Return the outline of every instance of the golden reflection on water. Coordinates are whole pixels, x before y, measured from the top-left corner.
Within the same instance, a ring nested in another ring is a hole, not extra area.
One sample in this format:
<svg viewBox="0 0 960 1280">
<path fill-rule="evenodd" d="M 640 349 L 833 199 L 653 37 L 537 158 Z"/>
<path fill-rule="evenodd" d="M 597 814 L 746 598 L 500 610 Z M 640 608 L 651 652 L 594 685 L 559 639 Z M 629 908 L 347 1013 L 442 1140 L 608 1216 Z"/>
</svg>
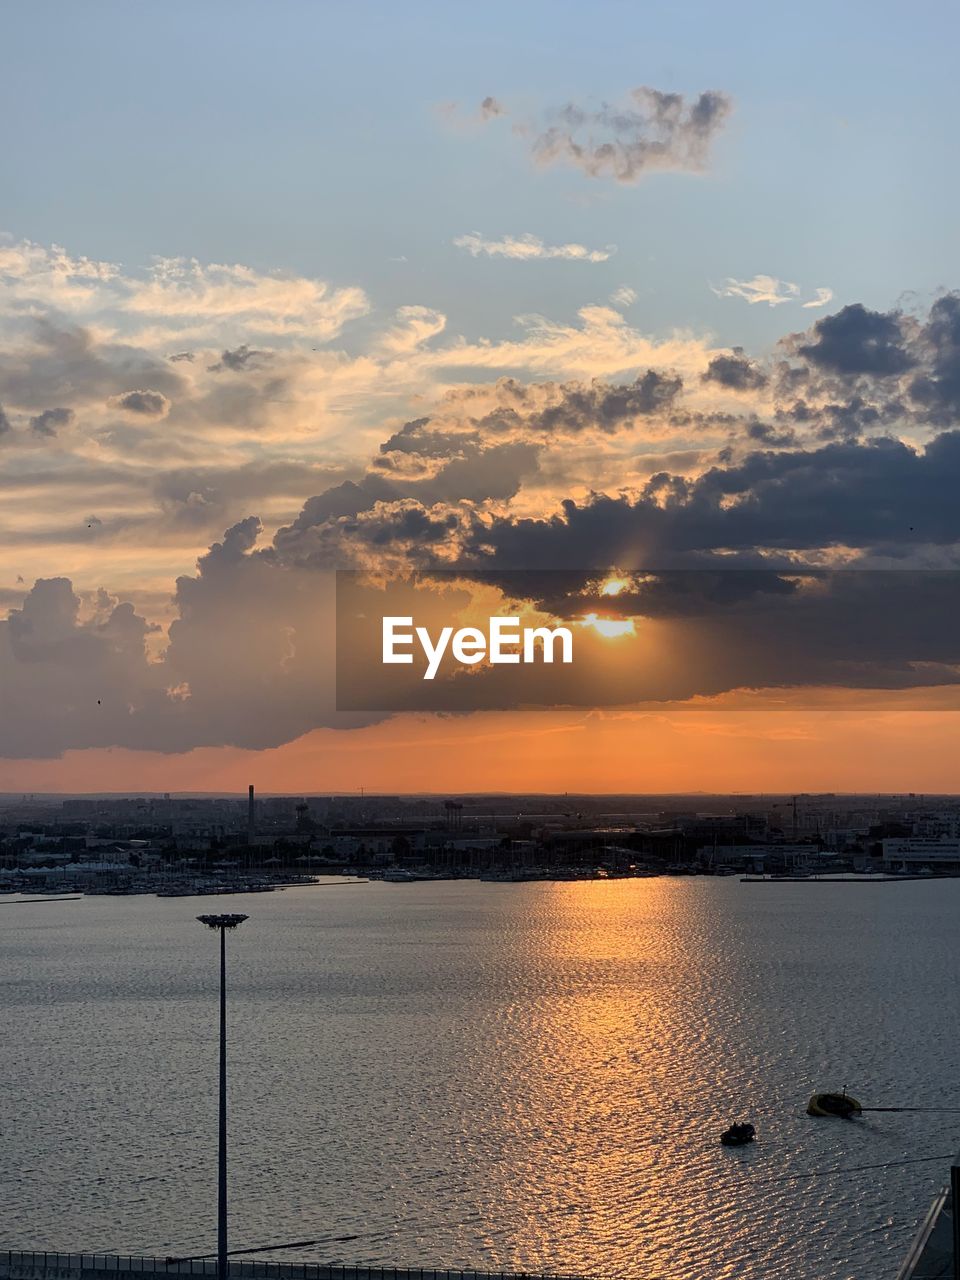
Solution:
<svg viewBox="0 0 960 1280">
<path fill-rule="evenodd" d="M 754 1223 L 741 1210 L 738 1177 L 761 1148 L 732 1151 L 720 1148 L 718 1136 L 730 1122 L 748 1118 L 765 1086 L 762 1056 L 744 1046 L 744 1006 L 738 994 L 744 935 L 731 934 L 695 881 L 654 878 L 632 882 L 602 881 L 551 885 L 537 900 L 545 927 L 530 931 L 537 949 L 530 961 L 564 980 L 548 995 L 509 1010 L 511 1019 L 524 1023 L 529 1051 L 510 1103 L 510 1127 L 526 1134 L 503 1185 L 542 1187 L 535 1211 L 522 1214 L 523 1228 L 515 1232 L 515 1266 L 532 1257 L 550 1259 L 578 1271 L 609 1270 L 612 1251 L 618 1273 L 641 1261 L 645 1277 L 677 1276 L 677 1251 L 684 1255 L 682 1274 L 701 1264 L 715 1277 L 742 1274 L 744 1258 L 753 1251 Z"/>
</svg>

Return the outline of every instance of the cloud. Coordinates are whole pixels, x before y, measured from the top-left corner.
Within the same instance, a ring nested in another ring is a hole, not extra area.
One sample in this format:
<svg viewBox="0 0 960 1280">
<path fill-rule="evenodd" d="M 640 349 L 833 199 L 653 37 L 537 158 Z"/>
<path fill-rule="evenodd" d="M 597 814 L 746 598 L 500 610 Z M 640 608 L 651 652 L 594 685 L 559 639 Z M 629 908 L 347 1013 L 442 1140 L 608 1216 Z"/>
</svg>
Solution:
<svg viewBox="0 0 960 1280">
<path fill-rule="evenodd" d="M 170 402 L 162 393 L 154 390 L 137 389 L 112 398 L 109 403 L 113 406 L 133 415 L 148 417 L 163 417 L 169 412 Z"/>
<path fill-rule="evenodd" d="M 348 728 L 378 718 L 337 715 L 332 684 L 333 640 L 329 624 L 333 608 L 333 575 L 279 568 L 273 559 L 253 552 L 260 524 L 253 517 L 235 526 L 199 560 L 196 574 L 177 580 L 177 615 L 161 660 L 150 661 L 145 644 L 152 628 L 129 602 L 120 602 L 103 592 L 82 598 L 65 578 L 40 580 L 0 626 L 0 685 L 4 690 L 4 717 L 0 718 L 0 753 L 10 758 L 51 758 L 69 749 L 112 745 L 167 752 L 185 751 L 198 744 L 260 747 L 288 742 L 319 722 Z"/>
<path fill-rule="evenodd" d="M 380 350 L 393 357 L 401 357 L 406 353 L 412 353 L 433 338 L 443 332 L 446 326 L 446 318 L 442 313 L 426 306 L 408 305 L 397 309 L 393 326 L 382 335 L 379 341 Z"/>
<path fill-rule="evenodd" d="M 832 300 L 834 295 L 833 290 L 827 287 L 820 287 L 815 290 L 815 298 L 801 304 L 804 309 L 815 309 L 829 304 Z"/>
<path fill-rule="evenodd" d="M 0 292 L 9 299 L 24 302 L 30 301 L 67 308 L 80 309 L 120 278 L 120 270 L 115 264 L 70 255 L 63 247 L 53 244 L 46 246 L 27 240 L 16 241 L 8 235 L 0 233 Z"/>
<path fill-rule="evenodd" d="M 638 418 L 665 412 L 676 400 L 683 388 L 682 378 L 674 374 L 648 370 L 629 384 L 609 384 L 596 380 L 590 384 L 572 383 L 526 388 L 507 382 L 503 385 L 512 392 L 525 428 L 535 433 L 563 433 L 576 434 L 591 430 L 609 433 L 628 425 Z"/>
<path fill-rule="evenodd" d="M 483 238 L 480 233 L 474 232 L 456 238 L 453 242 L 456 247 L 467 249 L 472 256 L 503 257 L 518 260 L 564 260 L 597 263 L 607 261 L 616 251 L 615 246 L 609 246 L 602 250 L 591 250 L 578 243 L 569 243 L 555 246 L 547 245 L 539 238 L 531 234 L 526 234 L 519 237 L 507 236 L 495 241 Z"/>
<path fill-rule="evenodd" d="M 956 681 L 955 628 L 941 625 L 959 596 L 924 574 L 898 574 L 827 601 L 797 592 L 792 573 L 798 554 L 815 557 L 831 546 L 877 556 L 938 544 L 957 553 L 960 535 L 954 496 L 960 477 L 960 431 L 935 435 L 924 451 L 893 440 L 753 452 L 738 462 L 717 463 L 694 478 L 662 471 L 635 494 L 593 494 L 542 513 L 483 510 L 483 498 L 517 492 L 516 477 L 538 457 L 527 445 L 469 442 L 435 472 L 413 483 L 369 475 L 330 486 L 260 550 L 261 520 L 251 515 L 233 524 L 177 585 L 174 619 L 160 660 L 146 656 L 150 625 L 130 603 L 80 597 L 66 579 L 40 581 L 0 628 L 0 686 L 11 691 L 10 712 L 0 724 L 0 750 L 10 755 L 51 756 L 74 747 L 114 745 L 175 752 L 202 745 L 276 746 L 320 725 L 346 727 L 361 722 L 336 713 L 328 674 L 332 668 L 332 566 L 363 565 L 375 568 L 454 565 L 572 619 L 591 611 L 589 577 L 606 566 L 664 569 L 670 563 L 719 570 L 698 578 L 657 574 L 603 605 L 614 613 L 672 624 L 659 645 L 608 651 L 586 631 L 581 640 L 597 660 L 593 676 L 561 690 L 554 673 L 524 672 L 525 681 L 454 691 L 458 708 L 563 700 L 602 706 L 644 699 L 684 698 L 749 684 L 825 681 L 850 687 L 900 687 Z M 551 390 L 565 415 L 596 412 L 601 387 Z M 765 564 L 780 564 L 781 576 L 730 572 Z M 415 419 L 395 435 L 412 440 L 428 425 Z M 186 474 L 180 492 L 203 496 Z M 644 397 L 642 377 L 625 391 Z M 506 389 L 521 402 L 530 389 Z"/>
<path fill-rule="evenodd" d="M 501 378 L 492 386 L 470 386 L 448 392 L 431 415 L 409 421 L 380 445 L 380 452 L 433 458 L 453 456 L 503 438 L 547 443 L 553 440 L 590 435 L 599 438 L 630 430 L 637 422 L 663 419 L 671 413 L 683 390 L 683 378 L 672 370 L 646 370 L 629 383 L 613 383 L 602 380 L 558 382 L 527 382 L 514 378 Z"/>
<path fill-rule="evenodd" d="M 632 305 L 636 300 L 638 295 L 633 288 L 624 285 L 616 289 L 610 296 L 610 302 L 617 306 L 624 307 Z"/>
<path fill-rule="evenodd" d="M 265 352 L 250 348 L 247 344 L 242 344 L 234 350 L 223 350 L 217 362 L 207 367 L 209 372 L 220 372 L 224 371 L 239 372 L 251 365 L 255 366 L 258 362 L 269 358 Z"/>
<path fill-rule="evenodd" d="M 449 333 L 447 316 L 427 306 L 409 305 L 371 319 L 348 350 L 326 349 L 311 332 L 265 335 L 256 317 L 204 321 L 208 335 L 183 347 L 170 336 L 196 324 L 189 316 L 169 325 L 126 307 L 138 276 L 120 268 L 87 266 L 49 250 L 20 248 L 12 255 L 18 272 L 0 280 L 0 364 L 0 398 L 6 411 L 3 447 L 18 456 L 0 480 L 16 498 L 3 514 L 4 534 L 29 576 L 49 576 L 61 548 L 84 591 L 123 545 L 141 547 L 139 590 L 162 600 L 167 580 L 191 562 L 200 540 L 247 513 L 244 504 L 254 503 L 270 529 L 290 524 L 307 496 L 342 478 L 357 480 L 374 468 L 390 478 L 399 497 L 439 493 L 456 501 L 455 484 L 488 502 L 528 484 L 544 485 L 539 464 L 545 446 L 565 433 L 534 416 L 555 403 L 559 393 L 534 391 L 515 431 L 504 416 L 488 428 L 470 427 L 463 404 L 449 404 L 450 422 L 435 414 L 447 391 L 473 386 L 480 394 L 472 409 L 478 419 L 500 406 L 494 382 L 507 369 L 523 384 L 538 378 L 587 384 L 595 375 L 623 387 L 654 364 L 666 376 L 703 368 L 703 344 L 682 334 L 659 343 L 632 327 L 610 306 L 584 307 L 572 323 L 525 315 L 506 339 Z M 432 419 L 434 457 L 423 434 L 413 449 L 380 452 L 380 444 L 424 410 Z M 589 481 L 600 482 L 603 458 L 590 459 L 589 437 L 610 432 L 579 429 Z M 57 448 L 38 466 L 44 426 L 59 430 Z M 446 460 L 479 466 L 477 485 L 455 469 L 437 476 Z M 94 556 L 85 518 L 92 508 L 101 520 Z M 64 418 L 43 417 L 54 407 L 74 415 L 69 433 Z M 497 457 L 505 469 L 497 485 L 488 475 Z M 564 470 L 568 478 L 578 465 L 568 450 Z M 491 454 L 507 444 L 524 444 L 525 450 Z M 269 322 L 275 300 L 265 299 Z"/>
<path fill-rule="evenodd" d="M 796 296 L 799 292 L 799 286 L 791 282 L 786 282 L 765 274 L 758 274 L 750 280 L 741 281 L 728 277 L 721 287 L 710 286 L 712 292 L 719 297 L 741 298 L 751 304 L 766 303 L 772 307 L 796 300 Z"/>
<path fill-rule="evenodd" d="M 66 578 L 39 579 L 21 604 L 0 625 L 0 681 L 5 691 L 5 714 L 0 731 L 0 751 L 11 757 L 56 755 L 68 745 L 109 745 L 130 736 L 123 729 L 131 704 L 144 706 L 157 696 L 157 684 L 146 658 L 145 639 L 150 627 L 128 604 L 115 604 L 104 617 L 99 613 L 85 620 L 80 617 L 81 601 Z"/>
<path fill-rule="evenodd" d="M 538 127 L 524 122 L 515 126 L 515 132 L 530 139 L 530 155 L 537 167 L 569 166 L 594 179 L 608 178 L 622 184 L 633 184 L 649 173 L 668 171 L 701 172 L 707 165 L 711 145 L 732 110 L 732 100 L 725 94 L 711 89 L 688 101 L 683 94 L 663 92 L 645 85 L 633 88 L 622 103 L 589 108 L 570 102 L 546 113 L 546 120 Z M 486 98 L 478 111 L 480 121 L 509 114 L 496 99 Z"/>
<path fill-rule="evenodd" d="M 544 611 L 577 627 L 575 673 L 558 666 L 508 669 L 494 680 L 481 669 L 471 681 L 437 684 L 445 710 L 544 704 L 603 706 L 685 700 L 742 688 L 908 689 L 958 684 L 958 574 L 885 572 L 799 573 L 789 566 L 762 573 L 713 566 L 710 570 L 627 572 L 628 587 L 617 597 L 602 597 L 596 572 L 457 571 L 457 591 L 422 574 L 403 585 L 418 617 L 470 615 L 518 601 L 525 612 Z M 332 676 L 335 652 L 333 575 L 275 545 L 258 549 L 260 522 L 251 516 L 229 529 L 176 584 L 176 616 L 160 659 L 148 659 L 149 622 L 130 604 L 101 591 L 81 597 L 66 578 L 40 579 L 0 623 L 0 678 L 7 713 L 0 721 L 0 751 L 9 758 L 50 758 L 70 749 L 113 746 L 173 753 L 207 745 L 270 749 L 318 727 L 351 728 L 383 718 L 380 713 L 348 714 L 336 711 Z M 366 535 L 385 559 L 417 546 L 425 557 L 463 530 L 457 515 L 406 502 L 370 509 Z M 611 647 L 582 620 L 600 608 L 607 616 L 639 619 L 634 635 Z M 422 706 L 423 685 L 401 691 L 397 709 Z M 370 613 L 387 600 L 376 586 Z M 379 673 L 371 659 L 370 680 Z"/>
<path fill-rule="evenodd" d="M 471 508 L 488 502 L 501 503 L 515 497 L 524 479 L 537 472 L 538 447 L 520 440 L 481 447 L 476 441 L 461 437 L 458 451 L 444 458 L 442 465 L 419 476 L 407 477 L 402 474 L 369 472 L 358 481 L 346 480 L 307 500 L 294 522 L 278 530 L 274 541 L 278 553 L 288 561 L 325 568 L 365 566 L 381 556 L 387 546 L 395 549 L 409 539 L 412 553 L 420 539 L 434 544 L 442 533 L 446 537 L 461 523 L 453 507 Z M 398 433 L 398 440 L 412 441 L 413 432 Z"/>
<path fill-rule="evenodd" d="M 381 455 L 393 453 L 408 453 L 430 458 L 445 457 L 461 453 L 466 443 L 479 444 L 479 431 L 441 430 L 428 429 L 431 422 L 430 416 L 407 421 L 379 445 Z"/>
<path fill-rule="evenodd" d="M 174 614 L 191 660 L 154 670 L 168 644 L 166 632 L 148 631 L 150 714 L 109 720 L 112 742 L 192 743 L 241 732 L 233 712 L 218 703 L 257 674 L 241 664 L 228 683 L 217 639 L 244 623 L 225 603 L 219 632 L 213 604 L 204 629 L 190 630 L 191 592 L 208 600 L 217 581 L 270 596 L 276 617 L 265 645 L 278 664 L 290 660 L 282 636 L 309 624 L 299 604 L 286 605 L 277 570 L 297 571 L 295 597 L 332 566 L 626 563 L 960 563 L 960 529 L 949 496 L 957 486 L 951 432 L 960 415 L 960 299 L 939 297 L 924 315 L 859 307 L 813 317 L 765 357 L 682 332 L 657 338 L 628 322 L 618 307 L 630 300 L 583 306 L 573 320 L 522 314 L 507 335 L 462 335 L 447 316 L 422 304 L 371 314 L 339 349 L 315 340 L 309 328 L 265 332 L 261 321 L 213 301 L 201 322 L 130 311 L 128 282 L 139 278 L 36 250 L 16 258 L 21 274 L 0 280 L 0 398 L 5 406 L 2 535 L 27 581 L 62 575 L 68 566 L 80 603 L 73 642 L 103 652 L 102 633 L 90 629 L 89 601 L 101 582 L 124 597 L 143 621 L 167 626 Z M 298 707 L 279 670 L 266 681 L 282 692 L 275 723 L 261 689 L 249 704 L 275 739 L 311 718 Z M 203 587 L 185 587 L 170 605 L 170 583 L 225 528 L 237 531 L 204 554 Z M 280 301 L 267 289 L 262 298 L 268 331 Z M 197 686 L 171 711 L 165 689 Z M 60 431 L 55 448 L 45 448 L 41 424 Z M 170 336 L 202 323 L 207 336 Z M 60 743 L 52 708 L 48 740 Z M 296 695 L 310 701 L 306 672 Z M 82 723 L 66 718 L 78 742 Z M 255 511 L 261 534 L 246 522 Z"/>
<path fill-rule="evenodd" d="M 721 386 L 737 391 L 759 390 L 767 385 L 768 377 L 756 363 L 745 356 L 742 348 L 737 347 L 728 355 L 717 355 L 711 361 L 701 379 L 705 382 L 713 382 Z"/>
<path fill-rule="evenodd" d="M 929 355 L 929 367 L 912 380 L 909 390 L 911 399 L 921 407 L 930 421 L 941 426 L 952 424 L 960 411 L 960 296 L 952 294 L 940 298 L 932 306 L 928 320 L 920 335 L 921 345 Z"/>
<path fill-rule="evenodd" d="M 30 428 L 38 435 L 52 437 L 56 435 L 58 429 L 70 425 L 76 417 L 72 409 L 61 407 L 46 410 L 30 418 Z"/>
<path fill-rule="evenodd" d="M 480 104 L 479 113 L 481 119 L 486 120 L 492 119 L 506 114 L 504 107 L 501 105 L 497 99 L 491 96 L 487 96 Z"/>
<path fill-rule="evenodd" d="M 91 329 L 66 322 L 53 314 L 27 318 L 22 329 L 0 341 L 0 397 L 23 410 L 39 412 L 54 402 L 76 409 L 145 386 L 150 387 L 170 398 L 179 394 L 186 385 L 179 371 L 170 367 L 167 361 L 146 349 L 115 338 L 105 338 Z"/>
<path fill-rule="evenodd" d="M 217 329 L 242 324 L 246 330 L 275 336 L 311 334 L 317 342 L 336 336 L 347 322 L 365 314 L 369 308 L 364 291 L 354 288 L 334 289 L 322 282 L 292 275 L 267 275 L 240 264 L 202 264 L 195 260 L 157 258 L 146 280 L 130 285 L 124 308 L 126 312 L 174 325 L 178 336 L 212 333 Z"/>
<path fill-rule="evenodd" d="M 151 341 L 214 340 L 244 333 L 283 338 L 310 337 L 315 343 L 335 337 L 348 322 L 368 313 L 369 302 L 363 290 L 350 286 L 336 288 L 322 281 L 286 273 L 263 273 L 242 264 L 204 264 L 193 258 L 156 258 L 145 272 L 126 275 L 117 265 L 72 257 L 56 244 L 46 248 L 29 241 L 9 242 L 0 245 L 0 300 L 21 309 L 52 308 L 77 320 L 90 313 L 108 311 Z"/>
<path fill-rule="evenodd" d="M 534 519 L 503 516 L 477 522 L 463 551 L 477 563 L 519 568 L 698 563 L 696 556 L 735 553 L 757 558 L 764 551 L 819 554 L 837 548 L 908 555 L 911 547 L 929 544 L 952 548 L 960 564 L 960 527 L 953 495 L 960 480 L 960 432 L 946 432 L 934 438 L 922 452 L 896 440 L 882 437 L 865 443 L 834 443 L 815 449 L 752 452 L 739 464 L 716 465 L 694 479 L 666 473 L 653 476 L 637 497 L 594 495 L 584 502 L 565 500 L 554 515 Z"/>
<path fill-rule="evenodd" d="M 906 348 L 903 328 L 898 314 L 873 312 L 857 302 L 834 314 L 819 320 L 814 324 L 813 341 L 797 346 L 798 353 L 819 368 L 843 375 L 869 374 L 884 377 L 899 375 L 912 367 L 915 361 Z"/>
<path fill-rule="evenodd" d="M 751 304 L 766 303 L 772 307 L 787 303 L 799 301 L 800 288 L 796 283 L 780 280 L 767 274 L 758 274 L 750 280 L 737 280 L 729 276 L 721 287 L 710 286 L 711 291 L 718 297 L 740 298 Z M 816 289 L 814 298 L 800 304 L 805 309 L 816 309 L 826 305 L 833 299 L 833 291 L 829 288 L 821 287 Z"/>
<path fill-rule="evenodd" d="M 592 178 L 610 178 L 621 183 L 633 183 L 652 171 L 701 171 L 706 167 L 711 144 L 733 107 L 728 95 L 709 90 L 688 104 L 683 94 L 667 93 L 642 85 L 630 91 L 626 103 L 589 110 L 571 102 L 554 113 L 556 122 L 535 137 L 530 151 L 537 166 L 567 165 Z"/>
</svg>

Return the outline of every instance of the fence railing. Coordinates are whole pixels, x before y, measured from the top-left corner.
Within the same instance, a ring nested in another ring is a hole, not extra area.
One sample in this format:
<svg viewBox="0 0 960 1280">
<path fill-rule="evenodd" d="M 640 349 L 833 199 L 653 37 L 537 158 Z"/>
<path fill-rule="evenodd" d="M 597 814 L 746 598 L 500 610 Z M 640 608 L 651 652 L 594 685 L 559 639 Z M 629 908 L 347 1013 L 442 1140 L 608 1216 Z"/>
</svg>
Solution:
<svg viewBox="0 0 960 1280">
<path fill-rule="evenodd" d="M 366 1266 L 333 1266 L 322 1264 L 230 1260 L 230 1276 L 236 1280 L 384 1280 L 583 1280 L 583 1278 L 550 1273 L 496 1272 L 469 1269 L 393 1268 Z M 63 1253 L 55 1251 L 0 1251 L 0 1271 L 50 1271 L 134 1273 L 169 1275 L 216 1276 L 216 1260 L 163 1258 L 91 1253 Z"/>
</svg>

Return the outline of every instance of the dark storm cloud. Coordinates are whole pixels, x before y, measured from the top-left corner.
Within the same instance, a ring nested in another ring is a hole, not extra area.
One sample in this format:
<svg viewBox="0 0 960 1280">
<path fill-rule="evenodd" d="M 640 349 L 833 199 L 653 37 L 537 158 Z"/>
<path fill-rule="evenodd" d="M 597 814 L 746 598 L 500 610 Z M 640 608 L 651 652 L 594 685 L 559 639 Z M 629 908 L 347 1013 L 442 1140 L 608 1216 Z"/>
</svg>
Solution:
<svg viewBox="0 0 960 1280">
<path fill-rule="evenodd" d="M 71 409 L 62 407 L 48 409 L 30 418 L 30 427 L 38 435 L 52 437 L 56 435 L 58 429 L 69 425 L 74 421 L 75 415 Z"/>
<path fill-rule="evenodd" d="M 760 390 L 768 384 L 768 377 L 756 363 L 744 355 L 743 348 L 733 348 L 731 355 L 718 355 L 711 360 L 706 371 L 702 376 L 702 382 L 712 382 L 732 390 L 741 391 Z"/>
<path fill-rule="evenodd" d="M 878 377 L 891 377 L 904 373 L 916 363 L 907 349 L 900 316 L 896 312 L 884 313 L 872 311 L 857 303 L 845 307 L 835 314 L 818 320 L 813 329 L 813 340 L 798 347 L 798 353 L 818 368 L 842 375 L 868 374 Z"/>
<path fill-rule="evenodd" d="M 572 102 L 552 113 L 556 122 L 533 139 L 532 156 L 539 165 L 568 164 L 591 178 L 609 177 L 621 183 L 633 183 L 649 172 L 668 170 L 702 171 L 708 160 L 710 145 L 732 109 L 731 99 L 720 91 L 705 91 L 689 104 L 683 94 L 666 93 L 643 85 L 632 90 L 626 103 L 614 106 L 603 104 L 597 109 L 585 109 Z"/>
</svg>

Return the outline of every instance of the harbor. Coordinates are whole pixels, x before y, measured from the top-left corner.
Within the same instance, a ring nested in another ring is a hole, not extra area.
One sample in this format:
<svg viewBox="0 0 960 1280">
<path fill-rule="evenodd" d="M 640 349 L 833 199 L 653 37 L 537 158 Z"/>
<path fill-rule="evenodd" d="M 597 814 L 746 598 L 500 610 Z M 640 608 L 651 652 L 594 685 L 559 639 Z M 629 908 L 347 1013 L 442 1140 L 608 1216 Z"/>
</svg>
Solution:
<svg viewBox="0 0 960 1280">
<path fill-rule="evenodd" d="M 703 797 L 695 807 L 686 798 L 647 796 L 517 796 L 509 807 L 496 797 L 289 796 L 259 795 L 250 783 L 245 797 L 104 797 L 97 799 L 0 795 L 0 895 L 76 894 L 117 896 L 147 894 L 170 898 L 227 893 L 266 894 L 296 885 L 358 879 L 403 885 L 462 879 L 504 884 L 659 877 L 734 877 L 745 883 L 871 884 L 960 876 L 960 803 L 953 796 L 779 796 Z"/>
</svg>

